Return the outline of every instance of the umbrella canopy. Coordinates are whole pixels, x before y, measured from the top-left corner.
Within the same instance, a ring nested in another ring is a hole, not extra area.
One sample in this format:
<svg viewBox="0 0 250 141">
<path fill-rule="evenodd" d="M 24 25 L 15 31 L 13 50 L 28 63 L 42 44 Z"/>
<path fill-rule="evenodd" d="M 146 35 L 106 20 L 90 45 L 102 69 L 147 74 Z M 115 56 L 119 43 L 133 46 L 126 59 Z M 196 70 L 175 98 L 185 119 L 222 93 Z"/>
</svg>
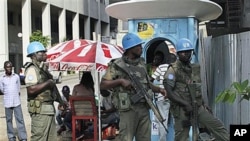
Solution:
<svg viewBox="0 0 250 141">
<path fill-rule="evenodd" d="M 89 40 L 85 39 L 80 39 L 76 40 L 72 40 L 59 43 L 56 45 L 47 50 L 47 59 L 48 61 L 52 60 L 65 53 L 75 48 L 93 43 L 94 41 Z"/>
<path fill-rule="evenodd" d="M 123 50 L 120 46 L 118 46 L 97 41 L 87 41 L 80 44 L 78 40 L 74 40 L 72 44 L 68 46 L 67 47 L 67 51 L 63 52 L 63 50 L 66 50 L 66 46 L 61 48 L 60 50 L 53 47 L 52 48 L 48 50 L 48 54 L 47 54 L 49 58 L 48 60 L 49 64 L 49 68 L 53 70 L 64 70 L 83 71 L 91 71 L 92 69 L 96 69 L 99 73 L 107 68 L 107 63 L 113 59 L 118 58 L 122 56 Z M 55 50 L 59 51 L 59 52 L 56 57 L 52 57 L 54 52 L 49 50 Z M 56 46 L 54 47 L 60 48 L 60 47 Z"/>
</svg>

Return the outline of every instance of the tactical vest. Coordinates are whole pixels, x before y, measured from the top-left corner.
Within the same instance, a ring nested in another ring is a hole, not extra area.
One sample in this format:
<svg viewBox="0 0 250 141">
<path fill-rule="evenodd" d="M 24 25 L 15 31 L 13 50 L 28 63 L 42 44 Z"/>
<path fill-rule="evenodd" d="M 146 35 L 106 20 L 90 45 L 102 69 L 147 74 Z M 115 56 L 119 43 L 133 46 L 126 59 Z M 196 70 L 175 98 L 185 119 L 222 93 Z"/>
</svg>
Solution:
<svg viewBox="0 0 250 141">
<path fill-rule="evenodd" d="M 177 61 L 171 65 L 175 73 L 176 82 L 175 85 L 174 92 L 181 98 L 186 101 L 190 102 L 190 105 L 192 101 L 191 99 L 191 95 L 188 88 L 188 84 L 195 83 L 196 85 L 195 92 L 195 98 L 197 102 L 198 106 L 202 105 L 202 101 L 201 86 L 200 73 L 200 69 L 199 65 L 195 64 L 192 64 L 184 66 L 180 61 Z M 172 103 L 174 107 L 174 105 L 177 103 Z"/>
<path fill-rule="evenodd" d="M 115 72 L 113 72 L 112 77 L 113 75 L 113 80 L 121 78 L 126 79 L 130 79 L 126 72 L 123 71 L 125 70 L 118 69 L 121 68 L 125 68 L 125 67 L 129 69 L 136 75 L 143 86 L 148 92 L 149 88 L 149 84 L 148 81 L 149 79 L 146 70 L 144 61 L 141 57 L 138 63 L 135 64 L 131 63 L 133 64 L 124 61 L 123 58 L 118 58 L 120 59 L 116 59 L 112 64 L 112 68 L 113 66 L 115 68 Z M 114 88 L 112 98 L 113 103 L 116 108 L 120 111 L 125 111 L 130 109 L 132 104 L 130 98 L 130 97 L 136 93 L 134 90 L 129 90 L 125 89 L 121 86 L 117 86 L 119 87 Z M 129 104 L 123 108 L 121 104 L 122 101 L 125 101 L 123 102 Z M 144 98 L 143 99 L 141 102 L 146 102 Z M 120 66 L 118 67 L 116 65 Z"/>
<path fill-rule="evenodd" d="M 47 69 L 41 68 L 40 69 L 38 65 L 34 63 L 30 63 L 30 65 L 26 67 L 28 68 L 32 66 L 34 66 L 35 69 L 37 74 L 36 73 L 38 80 L 38 84 L 41 83 L 46 82 L 48 80 L 53 78 L 53 76 L 49 73 Z M 33 97 L 29 95 L 28 96 L 28 101 L 31 100 L 38 100 L 42 102 L 52 102 L 53 100 L 53 98 L 51 96 L 52 90 L 46 90 L 42 92 L 35 97 Z"/>
</svg>

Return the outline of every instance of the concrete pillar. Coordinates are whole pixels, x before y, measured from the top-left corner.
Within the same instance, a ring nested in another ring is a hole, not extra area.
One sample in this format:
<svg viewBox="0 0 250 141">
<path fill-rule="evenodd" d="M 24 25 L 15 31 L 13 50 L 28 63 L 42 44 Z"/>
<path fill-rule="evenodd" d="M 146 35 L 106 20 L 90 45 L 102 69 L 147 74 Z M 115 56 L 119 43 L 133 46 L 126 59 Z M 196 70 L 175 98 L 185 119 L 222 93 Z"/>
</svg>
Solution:
<svg viewBox="0 0 250 141">
<path fill-rule="evenodd" d="M 85 34 L 84 32 L 85 36 L 84 34 L 85 38 L 86 39 L 90 39 L 91 36 L 89 36 L 93 33 L 90 33 L 90 17 L 88 17 L 90 16 L 86 17 L 86 20 L 84 17 L 84 28 Z"/>
<path fill-rule="evenodd" d="M 9 59 L 8 48 L 9 48 L 8 41 L 8 18 L 7 14 L 8 16 L 7 4 L 7 0 L 1 0 L 0 3 L 0 32 L 1 30 L 0 34 L 0 38 L 1 36 L 0 41 L 1 44 L 0 51 L 1 49 L 0 54 L 0 69 L 2 69 L 4 65 L 4 62 Z"/>
<path fill-rule="evenodd" d="M 43 8 L 42 15 L 42 30 L 43 36 L 49 36 L 50 40 L 51 38 L 51 15 L 50 8 L 50 4 L 46 4 Z M 52 46 L 51 45 L 51 42 L 49 42 L 48 47 Z"/>
<path fill-rule="evenodd" d="M 64 9 L 63 8 L 61 12 L 60 10 L 58 22 L 59 26 L 58 24 L 59 30 L 59 42 L 61 42 L 66 39 L 66 10 Z"/>
<path fill-rule="evenodd" d="M 73 33 L 73 39 L 79 39 L 79 13 L 76 13 L 73 18 L 72 25 L 72 33 L 73 31 L 72 35 Z"/>
<path fill-rule="evenodd" d="M 100 4 L 101 4 L 99 0 L 98 3 L 98 18 L 97 23 L 96 32 L 97 34 L 101 34 L 101 19 L 100 21 L 101 17 L 100 8 Z"/>
<path fill-rule="evenodd" d="M 24 63 L 31 60 L 29 59 L 31 58 L 26 57 L 27 55 L 27 47 L 30 42 L 30 39 L 29 39 L 32 32 L 31 17 L 31 0 L 22 0 L 22 33 L 23 49 L 23 61 Z"/>
<path fill-rule="evenodd" d="M 244 0 L 243 13 L 242 22 L 243 20 L 242 25 L 242 27 L 249 28 L 250 28 L 250 1 L 248 0 Z"/>
</svg>

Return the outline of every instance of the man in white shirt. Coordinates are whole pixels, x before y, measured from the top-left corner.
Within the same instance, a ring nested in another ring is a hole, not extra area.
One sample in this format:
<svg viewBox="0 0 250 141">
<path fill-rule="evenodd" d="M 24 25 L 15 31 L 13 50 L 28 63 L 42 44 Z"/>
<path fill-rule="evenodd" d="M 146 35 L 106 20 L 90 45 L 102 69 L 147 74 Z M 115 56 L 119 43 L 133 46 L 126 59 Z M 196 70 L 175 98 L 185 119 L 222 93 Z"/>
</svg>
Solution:
<svg viewBox="0 0 250 141">
<path fill-rule="evenodd" d="M 165 130 L 161 123 L 158 123 L 159 135 L 159 141 L 174 141 L 174 131 L 173 118 L 171 114 L 169 114 L 169 112 L 170 104 L 168 99 L 165 99 L 163 95 L 157 93 L 155 99 L 156 97 L 156 103 L 159 110 L 161 114 L 165 120 L 165 122 L 163 123 L 168 130 L 168 134 Z M 153 83 L 160 86 L 162 88 L 164 88 L 163 84 L 164 76 L 165 72 L 168 70 L 169 64 L 170 64 L 176 61 L 176 55 L 175 55 L 171 53 L 166 57 L 166 63 L 158 66 L 152 75 L 153 80 L 154 79 Z"/>
<path fill-rule="evenodd" d="M 4 95 L 4 103 L 6 119 L 7 129 L 7 134 L 9 141 L 16 141 L 16 137 L 14 132 L 12 120 L 13 118 L 13 111 L 14 113 L 18 130 L 18 139 L 21 141 L 27 141 L 27 135 L 21 107 L 20 94 L 20 79 L 18 75 L 14 73 L 12 73 L 12 63 L 9 61 L 5 61 L 4 64 L 5 74 L 3 74 L 0 78 L 0 90 Z"/>
</svg>

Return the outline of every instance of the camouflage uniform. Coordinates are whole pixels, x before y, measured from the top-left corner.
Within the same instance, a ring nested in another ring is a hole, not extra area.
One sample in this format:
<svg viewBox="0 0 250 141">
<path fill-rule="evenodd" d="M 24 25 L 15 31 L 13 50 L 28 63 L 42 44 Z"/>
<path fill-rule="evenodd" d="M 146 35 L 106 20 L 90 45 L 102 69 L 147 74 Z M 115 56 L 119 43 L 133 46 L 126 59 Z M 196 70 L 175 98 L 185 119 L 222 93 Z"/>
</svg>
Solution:
<svg viewBox="0 0 250 141">
<path fill-rule="evenodd" d="M 28 93 L 28 108 L 31 118 L 31 141 L 55 141 L 57 137 L 56 132 L 56 125 L 54 116 L 55 114 L 55 109 L 53 103 L 54 100 L 51 96 L 52 91 L 50 90 L 45 90 L 39 94 L 35 97 L 31 97 Z M 26 69 L 25 74 L 25 79 L 26 87 L 27 87 L 41 83 L 42 83 L 52 78 L 52 77 L 45 66 L 39 64 L 41 63 L 33 61 Z"/>
<path fill-rule="evenodd" d="M 173 63 L 166 73 L 164 77 L 164 86 L 166 85 L 170 85 L 173 89 L 174 94 L 176 94 L 182 99 L 189 102 L 191 105 L 191 96 L 188 89 L 188 84 L 192 83 L 196 83 L 196 98 L 198 106 L 198 123 L 204 126 L 209 130 L 218 141 L 229 141 L 229 135 L 227 131 L 221 121 L 220 121 L 216 118 L 204 108 L 203 103 L 201 92 L 200 78 L 200 74 L 199 67 L 196 65 L 185 64 L 178 60 L 174 63 Z M 178 141 L 186 141 L 188 137 L 189 133 L 190 126 L 188 125 L 184 125 L 185 121 L 190 121 L 190 117 L 186 114 L 182 106 L 181 106 L 177 103 L 171 101 L 171 104 L 170 109 L 173 114 L 175 122 L 175 140 Z"/>
<path fill-rule="evenodd" d="M 116 140 L 123 141 L 133 141 L 134 136 L 137 141 L 151 141 L 151 124 L 149 112 L 149 107 L 145 99 L 141 99 L 138 103 L 132 104 L 130 97 L 136 93 L 132 90 L 125 89 L 121 86 L 118 87 L 114 88 L 113 87 L 112 101 L 115 107 L 118 109 L 120 118 L 119 127 L 119 134 Z M 114 80 L 120 78 L 129 79 L 129 77 L 123 70 L 119 69 L 116 65 L 123 67 L 127 67 L 138 76 L 139 81 L 142 83 L 145 90 L 149 90 L 149 77 L 146 71 L 146 66 L 142 58 L 137 59 L 136 61 L 132 61 L 123 57 L 118 59 L 111 61 L 107 70 L 103 77 L 104 79 L 109 80 Z"/>
</svg>

